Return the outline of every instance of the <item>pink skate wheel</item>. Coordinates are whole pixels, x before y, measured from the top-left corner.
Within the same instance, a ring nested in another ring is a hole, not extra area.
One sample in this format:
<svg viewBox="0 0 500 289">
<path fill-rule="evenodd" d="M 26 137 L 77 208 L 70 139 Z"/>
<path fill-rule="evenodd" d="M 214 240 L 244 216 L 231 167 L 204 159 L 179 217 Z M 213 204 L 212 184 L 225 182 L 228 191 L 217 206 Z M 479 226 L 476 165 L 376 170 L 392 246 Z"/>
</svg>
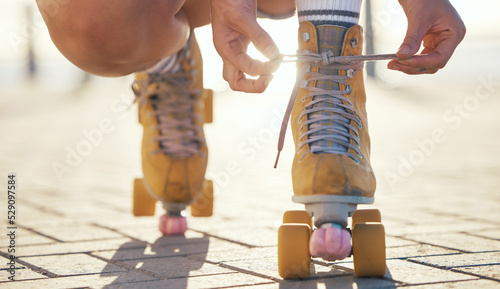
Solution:
<svg viewBox="0 0 500 289">
<path fill-rule="evenodd" d="M 342 260 L 349 256 L 351 249 L 351 237 L 349 233 L 345 230 L 335 226 L 331 226 L 333 227 L 321 228 L 314 231 L 311 237 L 309 247 L 310 252 L 312 256 L 316 257 L 320 257 L 328 261 Z"/>
<path fill-rule="evenodd" d="M 179 235 L 184 234 L 184 233 L 187 229 L 187 221 L 185 216 L 170 216 L 166 214 L 165 214 L 160 217 L 160 223 L 159 228 L 163 235 Z"/>
</svg>

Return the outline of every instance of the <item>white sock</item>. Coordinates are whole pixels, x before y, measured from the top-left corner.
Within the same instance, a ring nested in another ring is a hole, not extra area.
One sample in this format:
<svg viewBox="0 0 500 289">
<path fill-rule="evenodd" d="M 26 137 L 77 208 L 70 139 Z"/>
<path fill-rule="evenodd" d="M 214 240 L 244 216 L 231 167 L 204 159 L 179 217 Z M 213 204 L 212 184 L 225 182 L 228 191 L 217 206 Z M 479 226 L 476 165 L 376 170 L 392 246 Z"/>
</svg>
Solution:
<svg viewBox="0 0 500 289">
<path fill-rule="evenodd" d="M 144 71 L 147 73 L 160 73 L 171 72 L 175 72 L 180 70 L 180 65 L 178 61 L 178 54 L 174 54 L 174 55 L 169 56 L 162 59 L 152 67 Z"/>
<path fill-rule="evenodd" d="M 299 22 L 306 21 L 312 22 L 315 26 L 327 24 L 328 25 L 334 25 L 348 28 L 359 23 L 359 18 L 362 0 L 296 0 L 297 10 Z"/>
</svg>

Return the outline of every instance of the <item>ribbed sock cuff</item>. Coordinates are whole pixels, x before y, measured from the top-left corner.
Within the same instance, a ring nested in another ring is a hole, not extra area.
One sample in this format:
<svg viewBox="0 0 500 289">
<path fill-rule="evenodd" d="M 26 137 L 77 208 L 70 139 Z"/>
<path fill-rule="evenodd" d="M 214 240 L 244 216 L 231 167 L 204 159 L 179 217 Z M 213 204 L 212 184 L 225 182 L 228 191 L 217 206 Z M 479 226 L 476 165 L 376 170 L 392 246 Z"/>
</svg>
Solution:
<svg viewBox="0 0 500 289">
<path fill-rule="evenodd" d="M 297 10 L 299 22 L 306 21 L 310 21 L 316 26 L 325 24 L 341 26 L 347 28 L 348 28 L 359 23 L 359 18 L 362 0 L 296 0 Z"/>
</svg>

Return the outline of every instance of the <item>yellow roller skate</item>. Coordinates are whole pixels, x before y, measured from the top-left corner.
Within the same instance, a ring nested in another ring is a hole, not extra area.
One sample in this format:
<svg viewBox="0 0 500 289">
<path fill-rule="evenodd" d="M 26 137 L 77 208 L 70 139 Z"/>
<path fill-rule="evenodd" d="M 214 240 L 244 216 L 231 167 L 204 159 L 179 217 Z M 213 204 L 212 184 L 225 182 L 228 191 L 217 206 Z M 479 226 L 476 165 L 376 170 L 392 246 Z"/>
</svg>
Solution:
<svg viewBox="0 0 500 289">
<path fill-rule="evenodd" d="M 134 179 L 133 208 L 133 215 L 138 216 L 150 216 L 154 215 L 156 201 L 162 202 L 166 212 L 160 219 L 160 230 L 164 235 L 183 234 L 187 229 L 187 222 L 183 211 L 191 204 L 191 215 L 196 216 L 211 216 L 213 207 L 213 193 L 212 182 L 204 179 L 208 157 L 208 152 L 202 124 L 212 122 L 212 91 L 203 89 L 202 69 L 202 60 L 199 48 L 193 33 L 187 43 L 177 55 L 177 62 L 180 66 L 176 72 L 160 73 L 138 73 L 132 87 L 137 97 L 139 113 L 139 121 L 143 126 L 142 157 L 143 179 Z"/>
<path fill-rule="evenodd" d="M 366 101 L 362 69 L 364 61 L 339 61 L 343 57 L 360 56 L 362 52 L 362 26 L 355 25 L 348 29 L 331 25 L 314 26 L 311 22 L 303 21 L 299 28 L 298 79 L 285 117 L 284 128 L 291 114 L 290 119 L 296 152 L 292 167 L 292 177 L 294 194 L 293 201 L 304 204 L 308 213 L 299 211 L 285 212 L 284 223 L 279 229 L 278 252 L 280 275 L 284 278 L 304 278 L 310 275 L 310 255 L 331 261 L 344 259 L 352 253 L 354 260 L 355 276 L 383 276 L 386 270 L 385 263 L 385 235 L 378 210 L 356 211 L 358 204 L 373 204 L 376 182 L 370 163 L 370 143 L 365 105 Z M 348 218 L 354 214 L 352 228 L 348 229 Z M 280 148 L 283 144 L 284 131 L 280 137 Z M 333 39 L 345 39 L 335 44 Z M 351 233 L 353 242 L 351 247 Z"/>
</svg>

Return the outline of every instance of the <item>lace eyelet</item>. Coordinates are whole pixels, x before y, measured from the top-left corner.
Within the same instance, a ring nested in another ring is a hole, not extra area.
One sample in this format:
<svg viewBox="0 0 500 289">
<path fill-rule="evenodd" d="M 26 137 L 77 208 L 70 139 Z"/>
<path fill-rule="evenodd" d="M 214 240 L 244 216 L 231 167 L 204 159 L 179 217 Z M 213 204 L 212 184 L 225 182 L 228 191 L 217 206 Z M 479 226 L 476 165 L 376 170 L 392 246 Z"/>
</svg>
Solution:
<svg viewBox="0 0 500 289">
<path fill-rule="evenodd" d="M 346 90 L 347 94 L 351 94 L 352 92 L 352 87 L 349 85 L 347 85 Z"/>
<path fill-rule="evenodd" d="M 353 69 L 349 69 L 346 71 L 346 75 L 348 78 L 352 78 L 354 74 L 354 70 Z"/>
<path fill-rule="evenodd" d="M 358 126 L 359 129 L 362 129 L 362 125 L 361 122 Z"/>
<path fill-rule="evenodd" d="M 352 48 L 356 48 L 358 45 L 358 39 L 356 38 L 352 38 L 350 42 Z"/>
</svg>

